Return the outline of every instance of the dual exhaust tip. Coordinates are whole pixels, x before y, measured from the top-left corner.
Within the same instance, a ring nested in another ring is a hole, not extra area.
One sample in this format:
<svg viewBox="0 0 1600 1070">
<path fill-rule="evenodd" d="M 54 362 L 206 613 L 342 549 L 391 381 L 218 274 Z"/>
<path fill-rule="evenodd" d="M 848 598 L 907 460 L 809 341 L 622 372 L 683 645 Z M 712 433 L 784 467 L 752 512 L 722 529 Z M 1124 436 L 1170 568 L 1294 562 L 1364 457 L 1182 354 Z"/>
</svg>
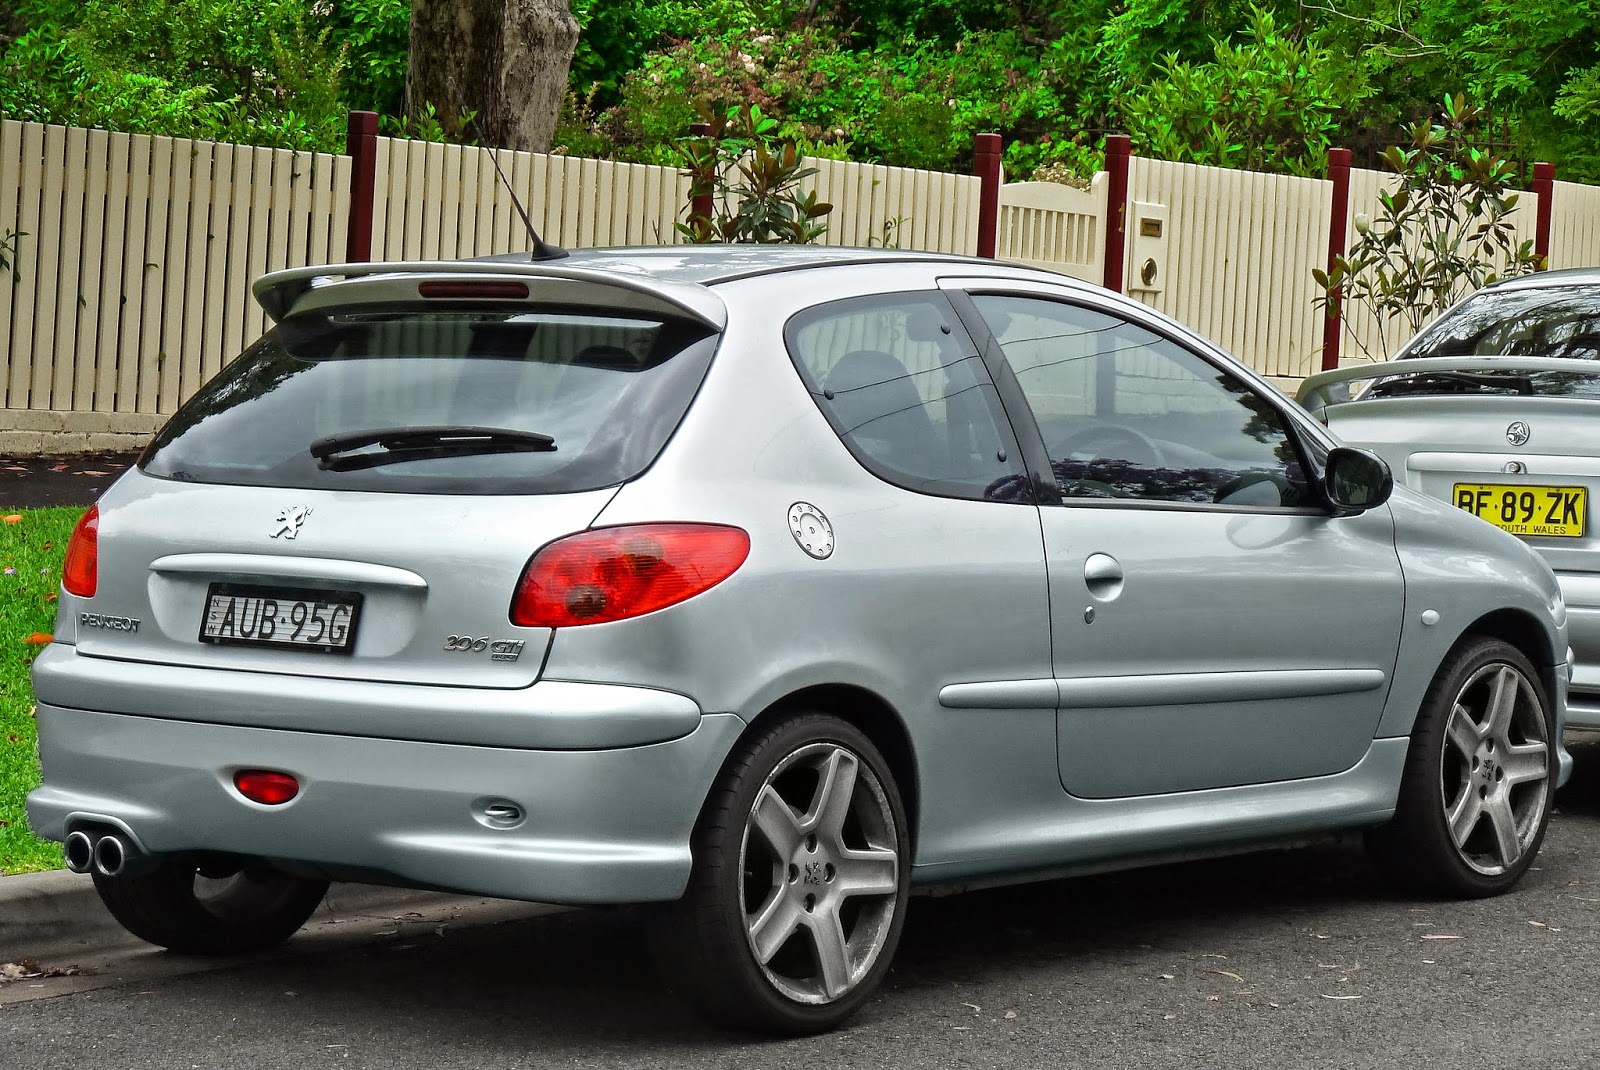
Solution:
<svg viewBox="0 0 1600 1070">
<path fill-rule="evenodd" d="M 76 873 L 92 872 L 108 878 L 128 877 L 137 875 L 153 867 L 155 859 L 146 853 L 127 836 L 119 832 L 99 832 L 80 829 L 70 833 L 63 844 L 67 868 Z"/>
</svg>

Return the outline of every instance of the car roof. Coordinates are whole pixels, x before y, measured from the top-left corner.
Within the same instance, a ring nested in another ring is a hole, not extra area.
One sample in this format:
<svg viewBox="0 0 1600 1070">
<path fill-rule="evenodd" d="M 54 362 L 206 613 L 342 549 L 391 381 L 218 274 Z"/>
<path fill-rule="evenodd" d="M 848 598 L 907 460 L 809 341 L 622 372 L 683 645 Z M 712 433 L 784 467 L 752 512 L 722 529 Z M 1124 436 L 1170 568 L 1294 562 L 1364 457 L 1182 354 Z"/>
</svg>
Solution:
<svg viewBox="0 0 1600 1070">
<path fill-rule="evenodd" d="M 1529 289 L 1592 285 L 1600 285 L 1600 268 L 1584 267 L 1542 271 L 1499 281 L 1486 289 L 1498 292 Z"/>
<path fill-rule="evenodd" d="M 754 244 L 687 245 L 572 249 L 567 256 L 555 261 L 531 261 L 529 253 L 521 252 L 474 258 L 478 262 L 505 264 L 536 264 L 645 276 L 665 282 L 711 285 L 764 274 L 844 265 L 907 262 L 940 262 L 993 269 L 997 261 L 949 254 L 841 246 Z"/>
</svg>

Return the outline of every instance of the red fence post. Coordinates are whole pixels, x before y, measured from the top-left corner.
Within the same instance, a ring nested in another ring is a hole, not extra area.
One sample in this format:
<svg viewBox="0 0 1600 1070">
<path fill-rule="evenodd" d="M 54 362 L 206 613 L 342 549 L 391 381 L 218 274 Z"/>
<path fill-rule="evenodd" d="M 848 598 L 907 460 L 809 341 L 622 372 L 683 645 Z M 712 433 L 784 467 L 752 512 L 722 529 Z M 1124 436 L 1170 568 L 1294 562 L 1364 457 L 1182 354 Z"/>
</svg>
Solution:
<svg viewBox="0 0 1600 1070">
<path fill-rule="evenodd" d="M 375 197 L 376 145 L 379 122 L 378 113 L 369 111 L 352 111 L 348 117 L 346 152 L 352 159 L 351 200 L 348 217 L 347 246 L 344 260 L 353 263 L 370 261 Z"/>
<path fill-rule="evenodd" d="M 1126 217 L 1131 140 L 1127 135 L 1111 134 L 1104 141 L 1105 167 L 1108 174 L 1108 194 L 1103 275 L 1103 285 L 1107 288 L 1119 292 L 1123 291 L 1126 250 Z"/>
<path fill-rule="evenodd" d="M 1328 152 L 1327 175 L 1332 185 L 1332 208 L 1329 228 L 1327 270 L 1330 274 L 1334 269 L 1335 260 L 1346 252 L 1346 238 L 1349 216 L 1349 186 L 1352 152 L 1343 148 L 1331 148 Z M 1323 325 L 1323 343 L 1320 370 L 1330 370 L 1338 367 L 1340 355 L 1342 312 L 1336 305 L 1341 291 L 1336 287 L 1331 295 L 1334 300 L 1329 306 Z"/>
<path fill-rule="evenodd" d="M 1540 258 L 1540 270 L 1549 269 L 1548 261 L 1552 219 L 1554 185 L 1556 169 L 1554 163 L 1536 162 L 1533 168 L 1533 191 L 1539 198 L 1537 210 L 1534 246 L 1536 255 Z"/>
<path fill-rule="evenodd" d="M 975 136 L 974 173 L 980 180 L 979 217 L 976 256 L 995 259 L 997 251 L 997 242 L 1002 140 L 1000 135 L 993 133 L 980 133 Z"/>
<path fill-rule="evenodd" d="M 690 206 L 690 213 L 692 217 L 696 217 L 711 221 L 715 207 L 713 191 L 708 188 L 704 193 L 691 197 Z M 697 121 L 690 124 L 689 132 L 691 137 L 711 137 L 712 131 L 710 123 Z"/>
</svg>

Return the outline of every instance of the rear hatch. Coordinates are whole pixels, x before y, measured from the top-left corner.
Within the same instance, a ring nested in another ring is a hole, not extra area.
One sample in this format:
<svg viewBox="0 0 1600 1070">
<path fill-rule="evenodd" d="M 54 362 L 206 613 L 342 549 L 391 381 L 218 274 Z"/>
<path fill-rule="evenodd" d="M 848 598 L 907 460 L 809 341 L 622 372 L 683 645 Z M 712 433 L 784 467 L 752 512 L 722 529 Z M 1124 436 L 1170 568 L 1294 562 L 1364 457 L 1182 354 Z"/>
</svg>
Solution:
<svg viewBox="0 0 1600 1070">
<path fill-rule="evenodd" d="M 620 485 L 650 466 L 681 419 L 707 370 L 717 337 L 714 324 L 665 300 L 640 301 L 637 283 L 610 304 L 604 284 L 565 289 L 557 301 L 538 288 L 508 289 L 479 274 L 441 287 L 437 273 L 318 284 L 265 337 L 202 389 L 162 430 L 139 464 L 101 501 L 98 590 L 82 607 L 76 643 L 81 654 L 118 659 L 346 679 L 502 688 L 526 687 L 538 678 L 550 632 L 511 625 L 508 612 L 521 570 L 540 545 L 589 526 Z"/>
</svg>

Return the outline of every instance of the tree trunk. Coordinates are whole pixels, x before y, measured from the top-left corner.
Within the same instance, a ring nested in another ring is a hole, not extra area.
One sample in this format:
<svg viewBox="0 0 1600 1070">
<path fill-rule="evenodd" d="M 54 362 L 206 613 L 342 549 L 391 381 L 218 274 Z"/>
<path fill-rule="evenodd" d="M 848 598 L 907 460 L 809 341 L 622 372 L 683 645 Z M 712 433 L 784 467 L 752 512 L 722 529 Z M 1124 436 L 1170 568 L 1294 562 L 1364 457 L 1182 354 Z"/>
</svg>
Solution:
<svg viewBox="0 0 1600 1070">
<path fill-rule="evenodd" d="M 413 118 L 424 113 L 430 103 L 447 134 L 470 140 L 475 136 L 471 128 L 460 129 L 458 118 L 462 108 L 476 111 L 482 139 L 492 146 L 531 151 L 547 151 L 551 145 L 580 29 L 566 0 L 413 0 L 406 104 Z"/>
</svg>

